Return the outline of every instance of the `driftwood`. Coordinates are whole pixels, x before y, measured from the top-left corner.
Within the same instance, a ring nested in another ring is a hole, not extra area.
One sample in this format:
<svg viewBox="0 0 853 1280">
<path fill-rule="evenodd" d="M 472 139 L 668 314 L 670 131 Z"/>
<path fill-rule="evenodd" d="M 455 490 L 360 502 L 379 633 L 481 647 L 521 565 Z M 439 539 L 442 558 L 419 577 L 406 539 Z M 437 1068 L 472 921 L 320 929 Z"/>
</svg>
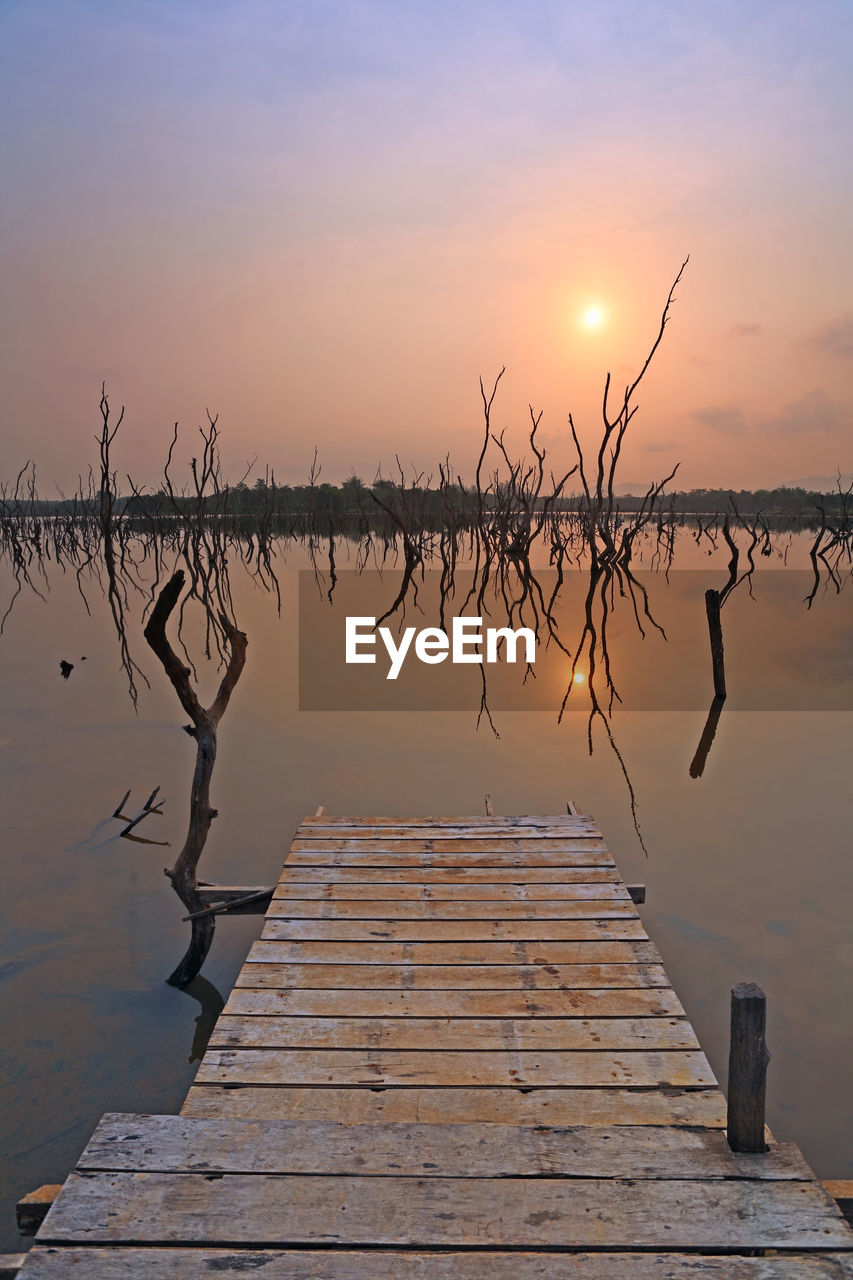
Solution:
<svg viewBox="0 0 853 1280">
<path fill-rule="evenodd" d="M 189 827 L 184 845 L 173 866 L 165 869 L 175 891 L 190 915 L 192 932 L 188 951 L 167 981 L 176 987 L 184 987 L 196 977 L 209 951 L 215 928 L 215 916 L 205 913 L 205 904 L 198 892 L 196 870 L 216 811 L 210 806 L 210 783 L 216 756 L 217 728 L 245 664 L 247 638 L 223 612 L 219 619 L 228 647 L 227 666 L 214 702 L 207 709 L 202 706 L 190 682 L 190 671 L 177 656 L 166 635 L 166 625 L 184 587 L 184 573 L 179 569 L 161 590 L 144 631 L 145 638 L 163 666 L 191 723 L 188 732 L 196 739 L 197 753 L 191 793 Z"/>
<path fill-rule="evenodd" d="M 241 896 L 232 897 L 228 900 L 204 907 L 201 911 L 195 912 L 183 918 L 184 922 L 190 922 L 203 917 L 226 913 L 243 914 L 245 908 L 257 903 L 258 910 L 249 914 L 264 914 L 274 892 L 274 887 L 270 886 L 247 892 Z M 206 894 L 210 896 L 210 889 L 206 887 Z"/>
</svg>

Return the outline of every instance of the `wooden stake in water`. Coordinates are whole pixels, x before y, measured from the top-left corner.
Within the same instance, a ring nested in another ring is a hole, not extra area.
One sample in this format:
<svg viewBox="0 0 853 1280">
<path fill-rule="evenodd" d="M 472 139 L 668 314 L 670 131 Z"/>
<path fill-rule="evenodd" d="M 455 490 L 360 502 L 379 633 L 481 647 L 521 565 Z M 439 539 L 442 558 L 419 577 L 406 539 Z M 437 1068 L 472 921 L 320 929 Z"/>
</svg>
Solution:
<svg viewBox="0 0 853 1280">
<path fill-rule="evenodd" d="M 765 1129 L 766 1073 L 770 1055 L 765 1042 L 766 1012 L 766 996 L 755 983 L 740 983 L 731 988 L 731 1037 L 729 1063 L 727 1133 L 730 1149 L 740 1152 L 766 1152 Z"/>
<path fill-rule="evenodd" d="M 724 652 L 720 613 L 720 593 L 714 589 L 708 589 L 705 594 L 706 609 L 709 631 L 712 661 L 714 691 L 717 698 L 726 699 L 726 686 L 724 664 Z"/>
</svg>

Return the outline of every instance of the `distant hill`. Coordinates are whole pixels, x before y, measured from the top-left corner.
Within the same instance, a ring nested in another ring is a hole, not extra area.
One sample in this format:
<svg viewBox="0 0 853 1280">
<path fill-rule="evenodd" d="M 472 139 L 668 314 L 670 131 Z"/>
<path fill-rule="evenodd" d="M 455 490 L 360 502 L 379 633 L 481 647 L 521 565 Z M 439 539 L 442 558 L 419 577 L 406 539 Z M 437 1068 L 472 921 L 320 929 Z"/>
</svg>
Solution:
<svg viewBox="0 0 853 1280">
<path fill-rule="evenodd" d="M 790 488 L 801 488 L 810 492 L 829 493 L 837 491 L 837 475 L 830 476 L 824 475 L 814 475 L 790 481 L 785 487 Z M 853 481 L 853 473 L 842 473 L 840 478 L 843 489 L 849 487 Z"/>
</svg>

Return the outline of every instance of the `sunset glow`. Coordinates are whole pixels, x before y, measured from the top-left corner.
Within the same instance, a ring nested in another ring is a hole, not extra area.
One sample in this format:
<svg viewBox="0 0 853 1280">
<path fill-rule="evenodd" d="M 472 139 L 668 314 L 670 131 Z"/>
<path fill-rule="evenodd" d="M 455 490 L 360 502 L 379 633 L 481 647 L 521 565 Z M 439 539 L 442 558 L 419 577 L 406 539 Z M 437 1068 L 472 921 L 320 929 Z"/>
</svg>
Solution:
<svg viewBox="0 0 853 1280">
<path fill-rule="evenodd" d="M 674 274 L 691 253 L 664 342 L 644 386 L 642 408 L 621 453 L 624 475 L 644 487 L 679 463 L 680 487 L 775 485 L 849 470 L 849 354 L 853 340 L 853 259 L 847 249 L 853 114 L 847 109 L 853 9 L 827 0 L 812 5 L 696 6 L 541 4 L 345 3 L 130 5 L 36 0 L 3 7 L 0 70 L 4 86 L 4 338 L 0 345 L 0 418 L 9 473 L 34 455 L 45 480 L 72 487 L 87 464 L 101 384 L 127 409 L 119 470 L 154 483 L 177 418 L 188 442 L 207 409 L 219 413 L 225 470 L 240 475 L 249 456 L 271 464 L 280 483 L 300 483 L 317 445 L 325 483 L 394 468 L 395 453 L 431 474 L 445 453 L 468 478 L 479 449 L 479 380 L 506 368 L 494 409 L 502 428 L 523 434 L 531 401 L 543 410 L 541 436 L 557 471 L 574 462 L 564 423 L 571 410 L 580 431 L 592 430 L 606 372 L 624 382 L 643 365 Z"/>
</svg>

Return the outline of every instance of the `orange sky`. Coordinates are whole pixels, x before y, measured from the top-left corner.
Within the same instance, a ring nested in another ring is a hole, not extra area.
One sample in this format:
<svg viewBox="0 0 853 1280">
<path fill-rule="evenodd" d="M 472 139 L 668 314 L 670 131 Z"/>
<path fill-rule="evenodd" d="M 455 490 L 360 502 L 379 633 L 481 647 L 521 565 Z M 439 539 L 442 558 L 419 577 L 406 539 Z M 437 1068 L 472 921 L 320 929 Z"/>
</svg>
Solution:
<svg viewBox="0 0 853 1280">
<path fill-rule="evenodd" d="M 529 401 L 544 410 L 543 434 L 557 464 L 568 459 L 567 412 L 592 441 L 605 370 L 621 384 L 639 365 L 654 334 L 669 285 L 686 253 L 691 255 L 667 336 L 643 390 L 620 478 L 644 483 L 681 461 L 680 484 L 754 486 L 851 471 L 849 372 L 853 331 L 850 247 L 851 11 L 847 4 L 616 3 L 408 2 L 133 4 L 6 3 L 0 15 L 4 189 L 0 423 L 4 477 L 34 456 L 45 493 L 54 479 L 67 488 L 92 459 L 101 379 L 126 411 L 118 467 L 152 483 L 177 418 L 189 437 L 208 407 L 221 415 L 226 466 L 232 476 L 256 453 L 285 482 L 303 479 L 316 443 L 329 480 L 404 461 L 428 468 L 446 453 L 470 477 L 481 431 L 477 380 L 508 366 L 494 420 L 522 436 Z M 605 319 L 593 332 L 579 318 L 595 303 Z"/>
</svg>

